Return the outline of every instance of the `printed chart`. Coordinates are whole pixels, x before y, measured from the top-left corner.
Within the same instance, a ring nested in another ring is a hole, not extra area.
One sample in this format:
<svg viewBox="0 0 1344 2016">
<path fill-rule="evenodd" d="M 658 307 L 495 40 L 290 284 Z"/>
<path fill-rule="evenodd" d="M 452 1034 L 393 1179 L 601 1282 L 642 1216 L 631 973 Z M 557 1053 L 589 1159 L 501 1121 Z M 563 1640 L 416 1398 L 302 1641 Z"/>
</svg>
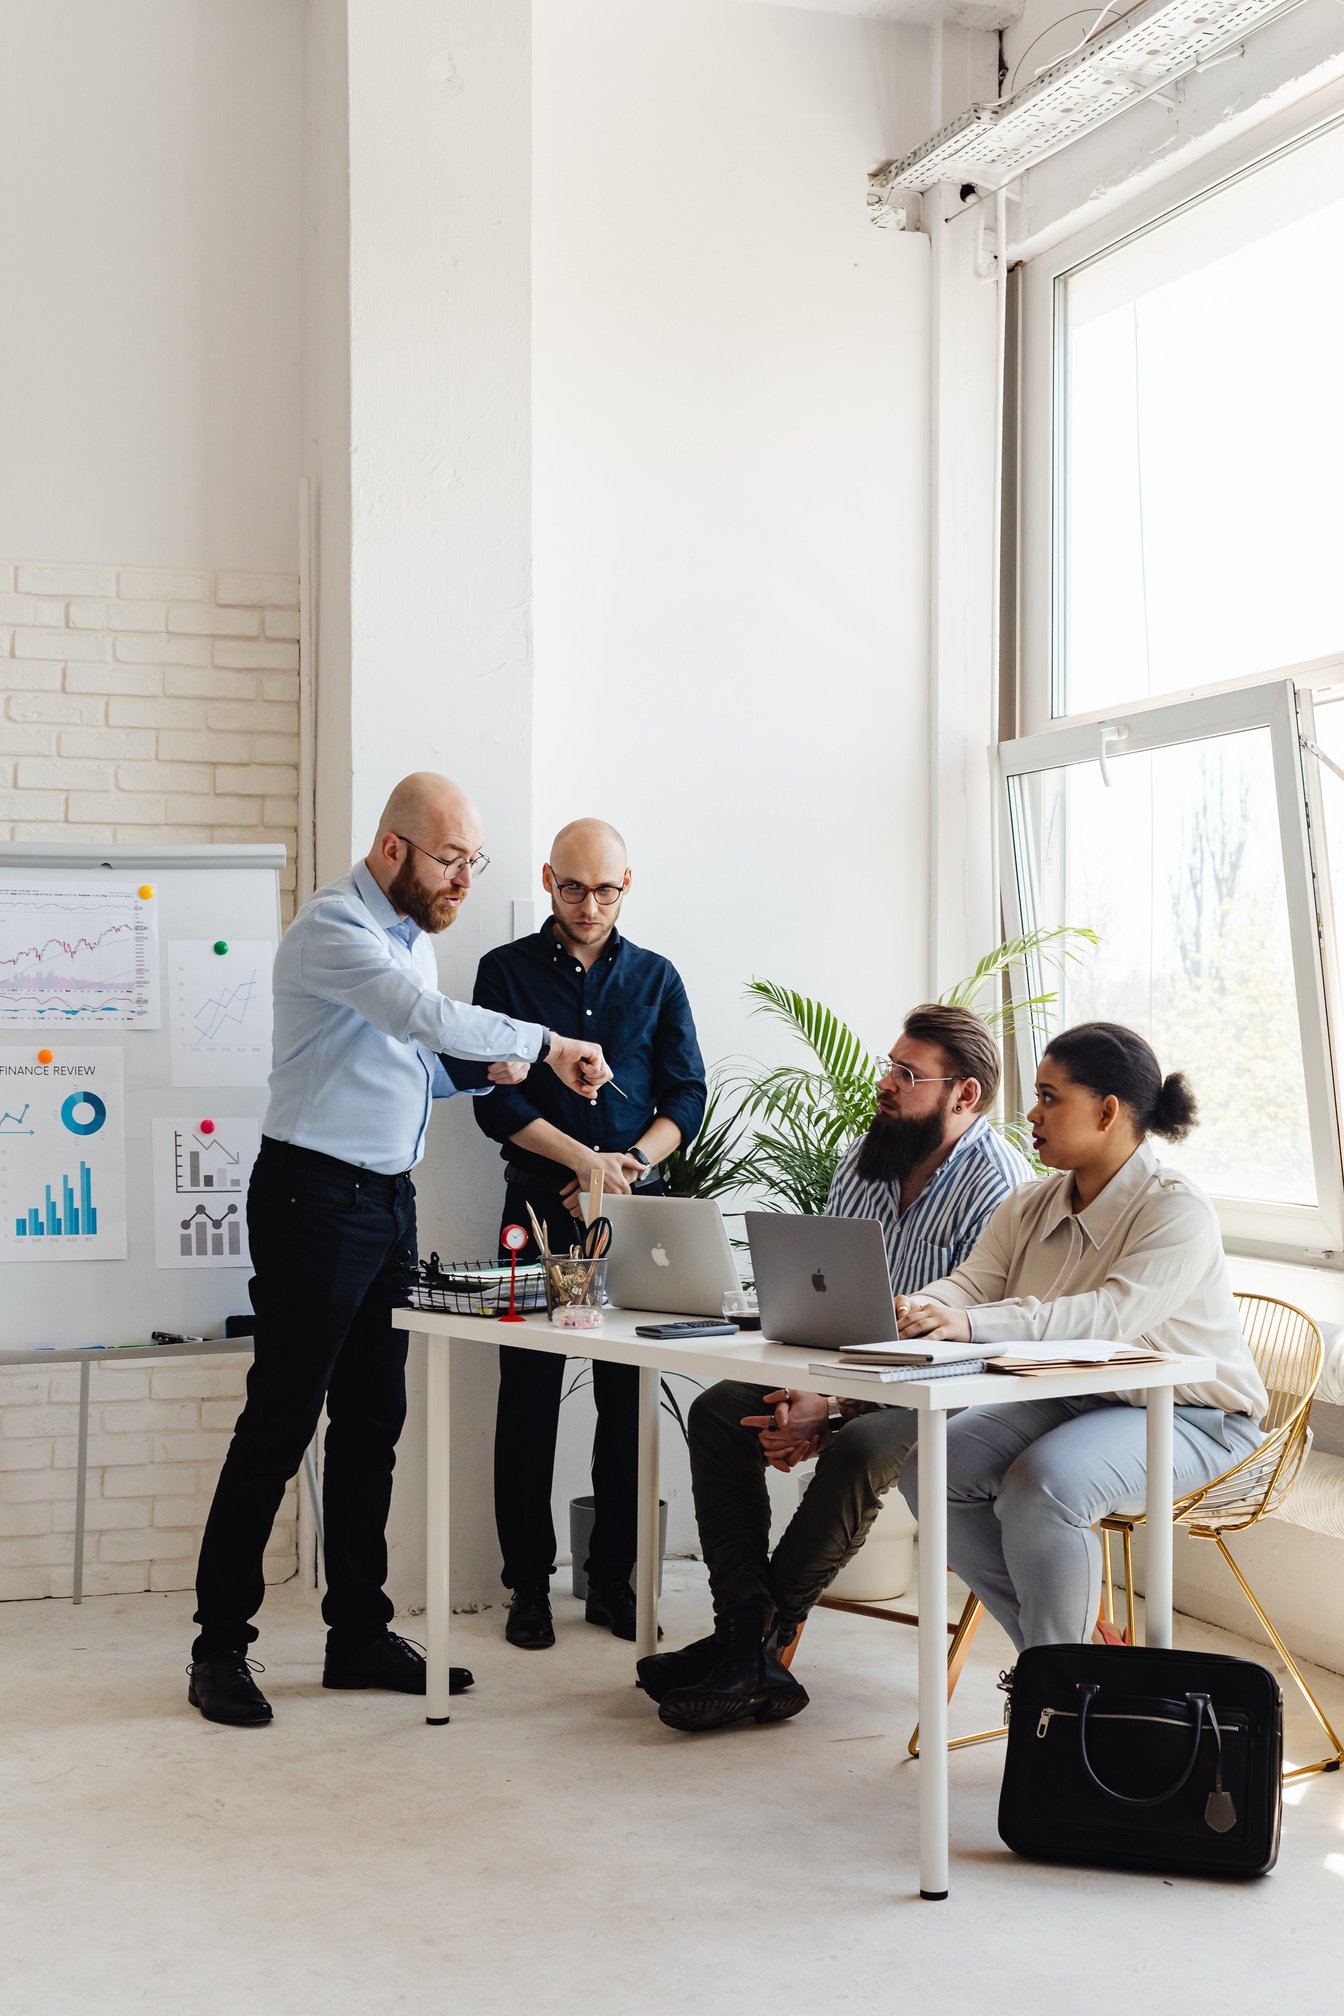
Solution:
<svg viewBox="0 0 1344 2016">
<path fill-rule="evenodd" d="M 245 1267 L 251 1265 L 246 1223 L 246 1194 L 252 1166 L 260 1147 L 260 1122 L 251 1118 L 156 1119 L 153 1123 L 156 1257 L 159 1268 Z"/>
<path fill-rule="evenodd" d="M 158 1028 L 160 1024 L 159 954 L 156 903 L 133 883 L 91 878 L 53 878 L 47 882 L 0 880 L 0 1029 Z"/>
<path fill-rule="evenodd" d="M 48 1064 L 37 1062 L 31 1048 L 0 1048 L 0 1262 L 43 1264 L 127 1257 L 123 1084 L 123 1051 L 109 1047 L 59 1047 Z"/>
<path fill-rule="evenodd" d="M 257 1085 L 266 1083 L 271 1067 L 272 1002 L 270 981 L 275 948 L 266 941 L 184 941 L 173 941 L 168 948 L 172 1083 L 181 1086 Z"/>
</svg>

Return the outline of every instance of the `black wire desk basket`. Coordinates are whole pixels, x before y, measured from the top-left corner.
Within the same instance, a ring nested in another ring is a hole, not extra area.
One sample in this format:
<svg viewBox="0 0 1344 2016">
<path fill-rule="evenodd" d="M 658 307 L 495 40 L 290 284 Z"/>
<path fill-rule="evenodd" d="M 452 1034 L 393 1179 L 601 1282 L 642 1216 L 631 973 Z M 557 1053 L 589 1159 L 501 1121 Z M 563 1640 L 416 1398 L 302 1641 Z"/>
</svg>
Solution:
<svg viewBox="0 0 1344 2016">
<path fill-rule="evenodd" d="M 417 1280 L 410 1290 L 410 1306 L 424 1310 L 494 1319 L 509 1309 L 511 1268 L 508 1262 L 488 1261 L 441 1262 L 438 1252 L 432 1252 L 427 1260 L 420 1261 Z M 539 1262 L 519 1264 L 516 1269 L 514 1306 L 519 1313 L 539 1313 L 547 1308 L 547 1293 L 543 1265 Z"/>
</svg>

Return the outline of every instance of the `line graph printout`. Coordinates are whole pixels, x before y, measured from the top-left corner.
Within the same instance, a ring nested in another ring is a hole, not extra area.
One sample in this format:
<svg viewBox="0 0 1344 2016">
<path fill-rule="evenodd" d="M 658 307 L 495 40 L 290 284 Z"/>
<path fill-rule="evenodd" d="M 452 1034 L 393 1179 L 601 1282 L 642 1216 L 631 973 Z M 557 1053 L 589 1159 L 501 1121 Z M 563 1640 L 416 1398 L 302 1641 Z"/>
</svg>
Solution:
<svg viewBox="0 0 1344 2016">
<path fill-rule="evenodd" d="M 44 878 L 0 881 L 0 1029 L 29 1029 L 158 1028 L 160 1024 L 159 947 L 156 902 L 132 882 L 54 875 Z"/>
<path fill-rule="evenodd" d="M 124 1139 L 123 1052 L 119 1047 L 53 1045 L 53 1062 L 41 1064 L 31 1046 L 0 1047 L 0 1262 L 57 1265 L 73 1260 L 124 1259 L 127 1255 L 126 1172 Z"/>
<path fill-rule="evenodd" d="M 251 1265 L 246 1222 L 246 1195 L 252 1167 L 260 1148 L 260 1122 L 253 1118 L 224 1117 L 212 1120 L 156 1118 L 153 1123 L 156 1262 L 160 1268 L 242 1267 Z"/>
<path fill-rule="evenodd" d="M 264 1085 L 271 1069 L 272 998 L 271 981 L 274 947 L 267 941 L 233 941 L 217 952 L 216 941 L 171 941 L 168 951 L 172 1083 L 179 1086 Z"/>
</svg>

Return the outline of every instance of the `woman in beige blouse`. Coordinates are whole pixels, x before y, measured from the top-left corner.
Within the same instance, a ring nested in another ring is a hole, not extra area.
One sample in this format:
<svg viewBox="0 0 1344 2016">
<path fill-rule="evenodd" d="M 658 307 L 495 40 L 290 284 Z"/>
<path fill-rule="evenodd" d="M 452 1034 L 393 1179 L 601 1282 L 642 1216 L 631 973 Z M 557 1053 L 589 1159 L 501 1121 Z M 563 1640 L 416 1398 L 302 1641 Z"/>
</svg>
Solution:
<svg viewBox="0 0 1344 2016">
<path fill-rule="evenodd" d="M 902 1334 L 968 1342 L 1085 1338 L 1148 1342 L 1170 1354 L 1214 1359 L 1214 1377 L 1175 1390 L 1175 1487 L 1178 1495 L 1218 1476 L 1257 1445 L 1267 1397 L 1238 1323 L 1214 1209 L 1202 1190 L 1156 1161 L 1147 1136 L 1181 1140 L 1195 1123 L 1196 1102 L 1182 1073 L 1163 1078 L 1153 1051 L 1139 1035 L 1118 1025 L 1091 1022 L 1057 1036 L 1041 1061 L 1029 1123 L 1040 1160 L 1060 1174 L 1013 1191 L 998 1208 L 965 1264 L 896 1306 Z M 1142 1512 L 1146 1477 L 1146 1431 L 1141 1394 L 1049 1400 L 967 1410 L 948 1429 L 948 1550 L 950 1563 L 1017 1645 L 1088 1641 L 1098 1612 L 1101 1568 L 1096 1522 L 1110 1512 Z M 900 1479 L 902 1495 L 918 1511 L 917 1460 L 912 1454 Z"/>
</svg>

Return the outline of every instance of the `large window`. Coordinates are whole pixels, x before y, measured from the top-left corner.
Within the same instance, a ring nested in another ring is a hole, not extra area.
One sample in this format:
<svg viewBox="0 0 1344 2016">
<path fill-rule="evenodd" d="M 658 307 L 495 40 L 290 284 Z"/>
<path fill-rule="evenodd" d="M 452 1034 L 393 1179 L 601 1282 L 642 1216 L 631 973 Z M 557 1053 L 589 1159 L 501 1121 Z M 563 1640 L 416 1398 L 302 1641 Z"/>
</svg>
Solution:
<svg viewBox="0 0 1344 2016">
<path fill-rule="evenodd" d="M 1344 904 L 1344 402 L 1337 395 L 1344 308 L 1344 121 L 1117 235 L 1063 249 L 1027 271 L 1024 312 L 1024 503 L 1020 536 L 1024 629 L 1018 681 L 1020 735 L 1002 746 L 1006 912 L 1018 927 L 1091 926 L 1101 942 L 1084 961 L 1034 976 L 1036 991 L 1055 990 L 1048 1028 L 1097 1017 L 1125 1022 L 1148 1035 L 1165 1067 L 1186 1069 L 1202 1104 L 1200 1129 L 1170 1157 L 1216 1196 L 1228 1242 L 1269 1251 L 1344 1254 L 1344 1172 L 1332 1038 Z"/>
</svg>

